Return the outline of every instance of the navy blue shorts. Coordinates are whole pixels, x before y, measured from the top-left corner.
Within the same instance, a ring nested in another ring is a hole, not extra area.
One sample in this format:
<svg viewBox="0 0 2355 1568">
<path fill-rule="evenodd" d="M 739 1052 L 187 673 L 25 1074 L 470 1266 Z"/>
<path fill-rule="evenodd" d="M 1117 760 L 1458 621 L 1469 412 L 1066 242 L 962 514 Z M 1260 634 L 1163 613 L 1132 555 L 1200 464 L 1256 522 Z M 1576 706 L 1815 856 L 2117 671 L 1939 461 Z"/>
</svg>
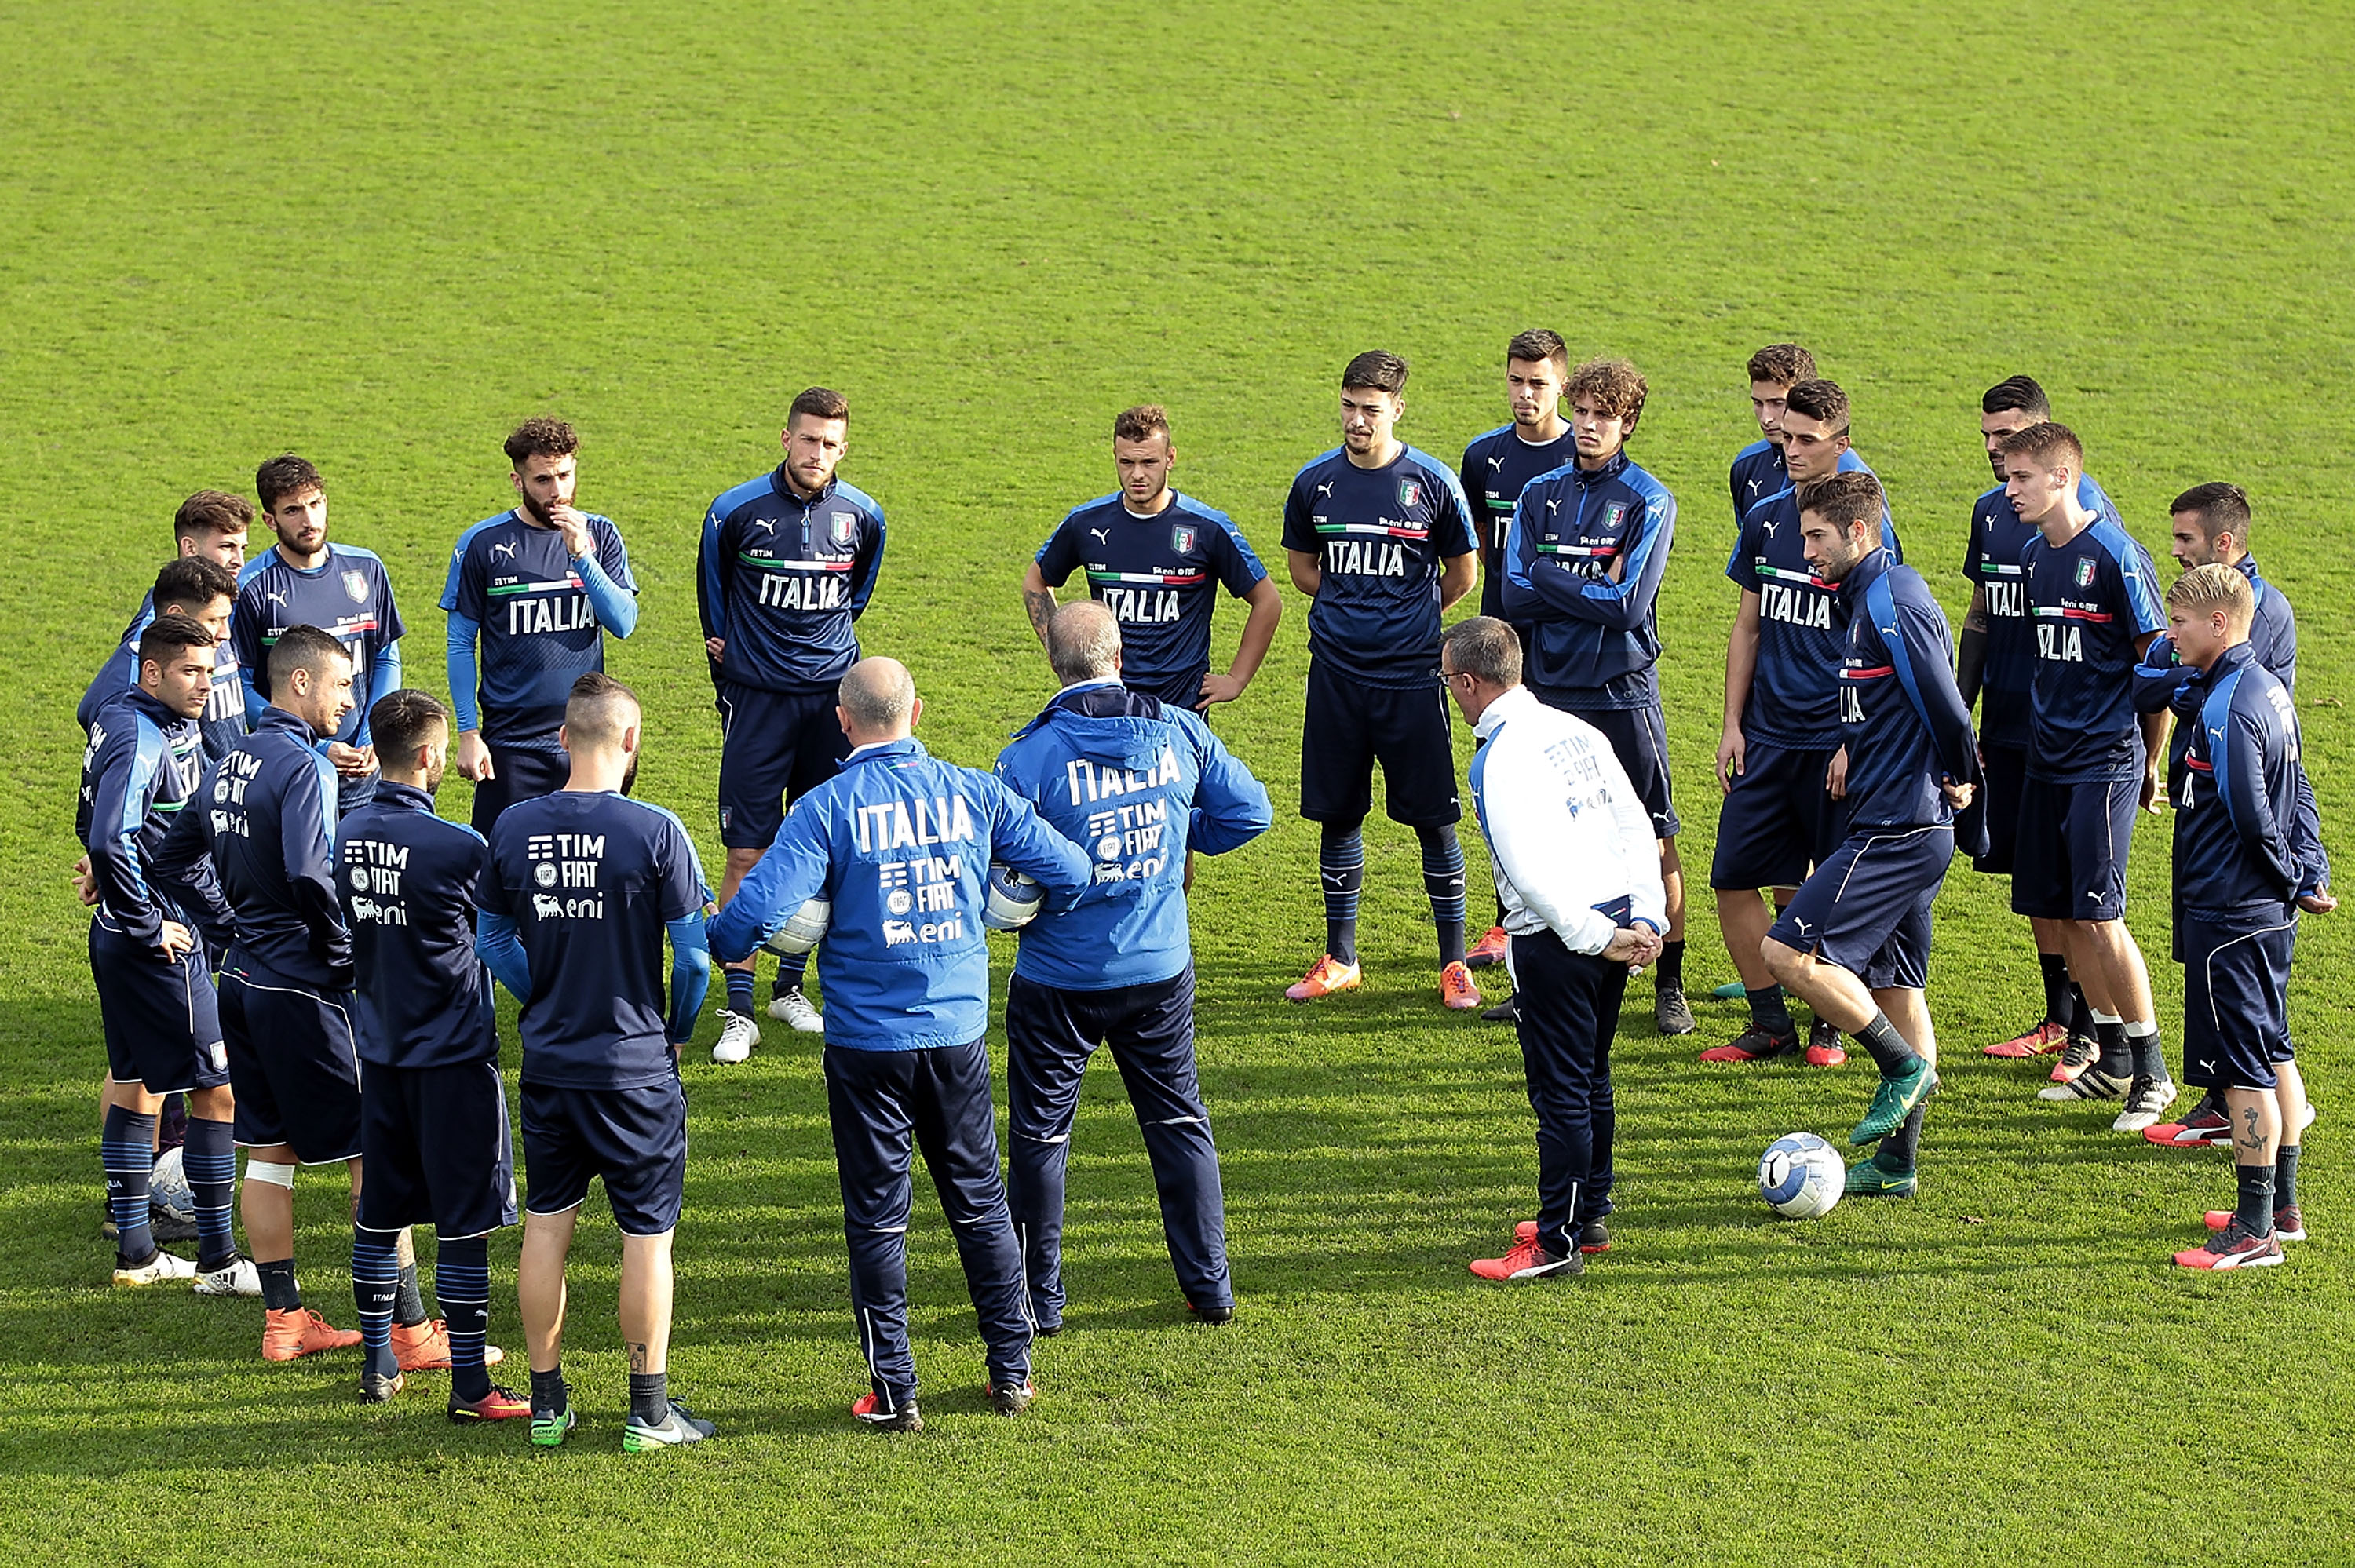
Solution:
<svg viewBox="0 0 2355 1568">
<path fill-rule="evenodd" d="M 140 1084 L 155 1096 L 217 1087 L 230 1081 L 213 983 L 199 947 L 196 955 L 166 965 L 153 947 L 133 941 L 101 917 L 93 917 L 89 938 L 90 958 L 101 1011 L 110 1079 L 118 1084 Z"/>
<path fill-rule="evenodd" d="M 837 692 L 829 687 L 785 694 L 733 683 L 721 683 L 717 700 L 724 737 L 719 768 L 719 799 L 721 842 L 726 848 L 767 848 L 773 841 L 783 821 L 784 805 L 835 776 L 850 747 L 836 715 Z"/>
<path fill-rule="evenodd" d="M 2012 879 L 2012 910 L 2022 916 L 2060 920 L 2103 921 L 2122 919 L 2125 916 L 2126 862 L 2140 800 L 2138 779 L 2063 784 L 2031 778 L 2025 781 L 2019 816 Z"/>
<path fill-rule="evenodd" d="M 1798 886 L 1839 847 L 1846 832 L 1846 808 L 1828 793 L 1827 772 L 1836 749 L 1787 748 L 1754 741 L 1746 742 L 1743 770 L 1732 778 L 1731 789 L 1722 799 L 1710 886 L 1725 892 Z"/>
<path fill-rule="evenodd" d="M 1790 905 L 1770 928 L 1770 938 L 1796 950 L 1810 953 L 1859 977 L 1870 989 L 1925 989 L 1932 935 L 1932 907 L 1954 854 L 1954 832 L 1950 826 L 1858 828 L 1802 885 Z"/>
<path fill-rule="evenodd" d="M 1167 675 L 1150 678 L 1124 675 L 1123 683 L 1132 692 L 1152 695 L 1166 705 L 1200 714 L 1199 705 L 1202 701 L 1201 683 L 1209 671 L 1207 665 Z"/>
<path fill-rule="evenodd" d="M 516 1194 L 509 1125 L 497 1062 L 406 1069 L 363 1061 L 361 1066 L 364 1178 L 357 1222 L 369 1230 L 390 1231 L 430 1223 L 442 1240 L 473 1237 L 517 1222 Z"/>
<path fill-rule="evenodd" d="M 1983 779 L 1971 805 L 1955 818 L 1957 843 L 1969 845 L 1976 827 L 1984 824 L 1988 852 L 1973 859 L 1974 870 L 1988 874 L 2009 875 L 2014 872 L 2020 805 L 2026 787 L 2027 751 L 2024 747 L 1982 747 Z"/>
<path fill-rule="evenodd" d="M 475 832 L 486 838 L 498 817 L 508 805 L 553 794 L 562 789 L 570 778 L 570 757 L 551 740 L 548 747 L 515 747 L 488 741 L 494 778 L 474 783 L 471 823 Z"/>
<path fill-rule="evenodd" d="M 233 948 L 220 973 L 218 1004 L 235 1101 L 234 1141 L 246 1148 L 287 1145 L 304 1166 L 346 1160 L 360 1155 L 360 1094 L 356 1044 L 350 1020 L 352 992 L 304 986 L 244 959 Z"/>
<path fill-rule="evenodd" d="M 1674 838 L 1680 830 L 1680 821 L 1674 809 L 1663 714 L 1658 704 L 1637 709 L 1591 709 L 1572 705 L 1562 691 L 1530 687 L 1532 694 L 1548 705 L 1578 717 L 1604 735 L 1654 824 L 1656 839 Z"/>
<path fill-rule="evenodd" d="M 521 1089 L 521 1117 L 530 1213 L 548 1215 L 572 1211 L 585 1201 L 590 1179 L 601 1176 L 619 1230 L 629 1235 L 660 1235 L 676 1228 L 681 1210 L 687 1144 L 684 1089 L 676 1076 L 654 1085 L 624 1089 L 584 1089 L 523 1083 Z"/>
<path fill-rule="evenodd" d="M 2278 1085 L 2274 1065 L 2295 1060 L 2286 1021 L 2286 993 L 2297 922 L 2296 912 L 2277 906 L 2261 915 L 2178 915 L 2176 940 L 2185 969 L 2184 1081 L 2200 1088 L 2264 1090 Z"/>
<path fill-rule="evenodd" d="M 1384 777 L 1387 815 L 1394 821 L 1414 827 L 1455 824 L 1462 816 L 1445 697 L 1435 677 L 1429 684 L 1398 688 L 1370 685 L 1333 672 L 1326 661 L 1312 658 L 1306 681 L 1306 703 L 1302 744 L 1301 816 L 1314 821 L 1348 823 L 1360 821 L 1370 812 L 1372 769 L 1379 761 Z"/>
</svg>

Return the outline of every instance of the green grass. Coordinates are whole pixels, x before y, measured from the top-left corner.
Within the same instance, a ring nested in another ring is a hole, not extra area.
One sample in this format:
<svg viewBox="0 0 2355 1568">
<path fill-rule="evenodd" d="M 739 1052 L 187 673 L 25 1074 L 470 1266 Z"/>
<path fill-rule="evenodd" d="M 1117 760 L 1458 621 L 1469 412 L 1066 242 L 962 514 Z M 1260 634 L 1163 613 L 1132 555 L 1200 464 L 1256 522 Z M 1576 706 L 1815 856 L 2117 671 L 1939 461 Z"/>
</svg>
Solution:
<svg viewBox="0 0 2355 1568">
<path fill-rule="evenodd" d="M 1913 557 L 1956 611 L 1966 505 L 1984 485 L 1976 395 L 2015 370 L 2042 378 L 2135 531 L 2162 549 L 2167 498 L 2215 476 L 2251 487 L 2267 574 L 2304 609 L 2303 712 L 2327 833 L 2350 820 L 2349 371 L 2355 359 L 2349 14 L 2340 6 L 1839 5 L 1796 16 L 1674 3 L 1582 13 L 1515 5 L 911 6 L 32 5 L 10 0 L 0 152 L 0 477 L 17 548 L 0 828 L 0 1440 L 10 1540 L 52 1561 L 2112 1561 L 2178 1555 L 2179 1529 L 2272 1560 L 2347 1557 L 2350 1257 L 2342 1234 L 2350 944 L 2343 923 L 2309 922 L 2292 1009 L 2318 1100 L 2305 1189 L 2318 1239 L 2260 1277 L 2181 1277 L 2164 1260 L 2230 1188 L 2221 1157 L 2161 1154 L 2028 1097 L 2033 1074 L 1975 1055 L 2034 1016 L 2034 964 L 1999 886 L 1958 872 L 1944 896 L 1932 1003 L 1953 1065 L 1930 1124 L 1922 1200 L 1771 1224 L 1750 1189 L 1755 1154 L 1776 1133 L 1845 1128 L 1865 1098 L 1860 1072 L 1701 1072 L 1690 1054 L 1739 1026 L 1709 1006 L 1699 1043 L 1621 1038 L 1622 1242 L 1581 1284 L 1510 1293 L 1463 1273 L 1529 1205 L 1534 1160 L 1510 1036 L 1438 1011 L 1409 835 L 1371 832 L 1366 993 L 1306 1012 L 1273 999 L 1315 953 L 1313 838 L 1296 821 L 1202 874 L 1202 1070 L 1224 1150 L 1241 1319 L 1222 1333 L 1182 1323 L 1134 1126 L 1109 1071 L 1090 1078 L 1073 1165 L 1071 1330 L 1039 1352 L 1040 1404 L 1019 1423 L 987 1416 L 972 1318 L 937 1210 L 919 1202 L 913 1316 L 931 1433 L 881 1441 L 843 1414 L 859 1387 L 817 1060 L 777 1028 L 748 1067 L 686 1067 L 694 1122 L 673 1373 L 726 1439 L 697 1453 L 623 1459 L 610 1219 L 583 1224 L 570 1363 L 588 1424 L 563 1453 L 442 1423 L 435 1378 L 379 1414 L 352 1406 L 352 1363 L 262 1367 L 253 1307 L 107 1294 L 93 1213 L 98 1021 L 65 868 L 80 739 L 64 716 L 155 567 L 177 499 L 293 447 L 328 473 L 336 533 L 387 557 L 411 624 L 411 678 L 438 686 L 441 568 L 458 530 L 506 503 L 501 435 L 542 409 L 583 429 L 582 500 L 622 522 L 645 589 L 642 630 L 612 660 L 651 700 L 644 794 L 681 811 L 712 859 L 717 730 L 692 620 L 694 531 L 709 496 L 770 463 L 783 403 L 815 381 L 853 402 L 852 477 L 890 509 L 894 540 L 865 640 L 915 669 L 935 750 L 978 765 L 1051 688 L 1014 591 L 1024 556 L 1069 503 L 1108 489 L 1111 412 L 1148 397 L 1172 408 L 1182 480 L 1273 555 L 1290 474 L 1334 440 L 1333 381 L 1348 354 L 1380 344 L 1414 361 L 1405 436 L 1444 456 L 1502 418 L 1501 344 L 1533 323 L 1638 361 L 1654 388 L 1636 451 L 1686 503 L 1661 620 L 1689 864 L 1705 866 L 1726 584 L 1724 463 L 1750 435 L 1740 366 L 1759 343 L 1799 337 L 1848 387 Z M 1220 726 L 1284 804 L 1295 788 L 1304 620 L 1295 598 L 1265 673 Z M 347 1316 L 339 1184 L 314 1175 L 297 1193 L 309 1295 Z M 2135 921 L 2164 960 L 2167 836 L 2146 821 L 2134 864 Z M 495 1336 L 519 1356 L 509 1236 L 495 1247 Z M 1728 974 L 1707 910 L 1693 918 L 1693 989 Z M 2155 963 L 2170 1038 L 2181 988 Z"/>
</svg>

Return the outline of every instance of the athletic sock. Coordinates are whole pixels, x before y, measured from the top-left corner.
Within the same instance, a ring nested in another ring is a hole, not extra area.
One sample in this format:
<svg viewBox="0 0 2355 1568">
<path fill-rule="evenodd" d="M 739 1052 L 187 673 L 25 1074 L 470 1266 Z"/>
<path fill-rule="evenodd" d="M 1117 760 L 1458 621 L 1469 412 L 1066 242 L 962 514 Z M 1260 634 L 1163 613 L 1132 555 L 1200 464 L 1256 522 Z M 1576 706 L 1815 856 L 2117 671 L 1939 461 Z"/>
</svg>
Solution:
<svg viewBox="0 0 2355 1568">
<path fill-rule="evenodd" d="M 396 1298 L 394 1306 L 395 1320 L 404 1327 L 412 1327 L 429 1321 L 422 1299 L 417 1265 L 412 1262 L 399 1269 Z"/>
<path fill-rule="evenodd" d="M 198 1264 L 208 1271 L 224 1266 L 236 1255 L 231 1213 L 236 1171 L 232 1122 L 192 1117 L 183 1148 L 184 1171 L 190 1184 L 198 1231 Z"/>
<path fill-rule="evenodd" d="M 1686 948 L 1685 939 L 1666 940 L 1654 966 L 1654 981 L 1657 989 L 1683 989 L 1683 964 Z"/>
<path fill-rule="evenodd" d="M 272 1311 L 300 1310 L 303 1303 L 295 1275 L 293 1259 L 290 1257 L 273 1261 L 255 1260 L 266 1309 Z"/>
<path fill-rule="evenodd" d="M 400 1371 L 389 1340 L 401 1273 L 397 1255 L 397 1233 L 372 1231 L 355 1225 L 352 1247 L 352 1280 L 365 1356 L 364 1372 L 389 1378 Z"/>
<path fill-rule="evenodd" d="M 2094 1011 L 2092 1014 L 2094 1035 L 2099 1044 L 2099 1053 L 2094 1067 L 2105 1075 L 2122 1079 L 2131 1075 L 2132 1057 L 2127 1046 L 2123 1020 Z"/>
<path fill-rule="evenodd" d="M 2299 1145 L 2292 1143 L 2279 1146 L 2275 1170 L 2274 1189 L 2274 1203 L 2276 1208 L 2286 1208 L 2296 1204 L 2296 1177 L 2300 1149 Z"/>
<path fill-rule="evenodd" d="M 1358 962 L 1356 944 L 1359 906 L 1364 869 L 1364 847 L 1359 825 L 1343 828 L 1328 823 L 1322 827 L 1319 850 L 1320 879 L 1323 886 L 1327 932 L 1326 950 L 1337 962 L 1352 965 Z"/>
<path fill-rule="evenodd" d="M 485 1360 L 488 1318 L 487 1237 L 440 1240 L 437 1250 L 434 1282 L 437 1307 L 447 1324 L 452 1366 L 452 1394 L 460 1402 L 474 1403 L 487 1395 L 491 1385 Z"/>
<path fill-rule="evenodd" d="M 2275 1166 L 2270 1164 L 2235 1166 L 2238 1187 L 2236 1216 L 2242 1226 L 2254 1235 L 2262 1237 L 2272 1234 L 2275 1205 Z"/>
<path fill-rule="evenodd" d="M 1918 1158 L 1920 1139 L 1926 1105 L 1925 1101 L 1915 1106 L 1897 1129 L 1881 1141 L 1874 1158 L 1874 1163 L 1886 1172 L 1899 1175 L 1913 1173 Z"/>
<path fill-rule="evenodd" d="M 1419 828 L 1424 885 L 1437 934 L 1442 967 L 1465 960 L 1465 874 L 1464 855 L 1453 825 L 1442 825 Z"/>
<path fill-rule="evenodd" d="M 773 997 L 779 997 L 803 985 L 810 959 L 809 952 L 802 954 L 781 956 L 773 988 Z"/>
<path fill-rule="evenodd" d="M 2066 1019 L 2070 1036 L 2075 1039 L 2091 1039 L 2094 1037 L 2094 1026 L 2092 1010 L 2084 999 L 2081 986 L 2073 981 L 2069 985 L 2070 1011 Z"/>
<path fill-rule="evenodd" d="M 2038 956 L 2045 991 L 2045 1021 L 2066 1025 L 2072 1016 L 2071 995 L 2065 958 L 2058 954 L 2040 952 Z"/>
<path fill-rule="evenodd" d="M 1771 983 L 1764 988 L 1745 991 L 1752 1023 L 1755 1027 L 1763 1029 L 1778 1038 L 1791 1038 L 1796 1036 L 1796 1025 L 1788 1012 L 1784 991 L 1778 984 Z"/>
<path fill-rule="evenodd" d="M 563 1415 L 569 1407 L 569 1391 L 560 1365 L 546 1372 L 530 1370 L 530 1400 L 535 1418 Z"/>
<path fill-rule="evenodd" d="M 2123 1031 L 2128 1050 L 2132 1075 L 2163 1080 L 2170 1078 L 2155 1021 L 2136 1021 L 2124 1022 Z"/>
<path fill-rule="evenodd" d="M 724 971 L 728 1010 L 748 1018 L 755 1015 L 755 975 L 752 970 L 730 968 Z"/>
<path fill-rule="evenodd" d="M 150 1191 L 155 1156 L 154 1144 L 158 1118 L 155 1115 L 139 1113 L 110 1104 L 104 1117 L 101 1152 L 109 1206 L 118 1232 L 118 1266 L 137 1267 L 154 1261 L 157 1250 L 151 1228 Z"/>
<path fill-rule="evenodd" d="M 628 1375 L 632 1417 L 643 1425 L 650 1426 L 661 1425 L 667 1417 L 668 1404 L 666 1372 L 644 1373 L 633 1372 Z"/>
<path fill-rule="evenodd" d="M 1877 1011 L 1871 1021 L 1853 1035 L 1872 1058 L 1883 1077 L 1892 1077 L 1910 1069 L 1913 1064 L 1922 1060 L 1882 1012 Z"/>
</svg>

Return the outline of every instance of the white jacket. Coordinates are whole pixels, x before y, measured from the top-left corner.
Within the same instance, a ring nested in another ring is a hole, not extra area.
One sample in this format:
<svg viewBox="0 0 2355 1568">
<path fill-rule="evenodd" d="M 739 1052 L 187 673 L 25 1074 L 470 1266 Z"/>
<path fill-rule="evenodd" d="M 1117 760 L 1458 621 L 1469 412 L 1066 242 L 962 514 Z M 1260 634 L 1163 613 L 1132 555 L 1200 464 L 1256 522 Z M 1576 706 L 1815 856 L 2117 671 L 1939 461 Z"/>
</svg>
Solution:
<svg viewBox="0 0 2355 1568">
<path fill-rule="evenodd" d="M 1665 897 L 1653 823 L 1605 736 L 1581 719 L 1541 704 L 1526 687 L 1516 686 L 1487 707 L 1474 728 L 1484 743 L 1471 762 L 1470 781 L 1477 818 L 1490 848 L 1498 897 L 1507 908 L 1504 927 L 1509 934 L 1527 935 L 1550 927 L 1572 951 L 1597 955 L 1609 944 L 1620 922 L 1600 909 L 1625 898 L 1634 919 L 1666 930 Z"/>
</svg>

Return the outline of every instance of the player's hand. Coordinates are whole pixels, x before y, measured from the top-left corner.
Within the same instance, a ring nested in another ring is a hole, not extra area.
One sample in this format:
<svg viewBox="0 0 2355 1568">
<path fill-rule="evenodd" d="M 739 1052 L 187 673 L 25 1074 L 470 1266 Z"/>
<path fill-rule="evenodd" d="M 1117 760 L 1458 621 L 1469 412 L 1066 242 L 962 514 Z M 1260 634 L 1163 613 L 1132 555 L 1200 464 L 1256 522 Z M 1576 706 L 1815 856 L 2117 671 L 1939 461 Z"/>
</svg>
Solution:
<svg viewBox="0 0 2355 1568">
<path fill-rule="evenodd" d="M 495 770 L 490 753 L 479 731 L 465 731 L 460 737 L 454 767 L 460 776 L 476 782 L 486 782 L 495 779 Z"/>
<path fill-rule="evenodd" d="M 1953 810 L 1960 811 L 1968 808 L 1976 793 L 1976 786 L 1966 783 L 1959 783 L 1942 779 L 1940 787 L 1945 799 Z"/>
<path fill-rule="evenodd" d="M 706 638 L 705 644 L 709 658 L 716 662 L 724 658 L 725 640 L 719 638 Z"/>
<path fill-rule="evenodd" d="M 1836 800 L 1845 800 L 1849 762 L 1847 748 L 1843 746 L 1836 751 L 1828 767 L 1826 787 L 1830 798 Z"/>
<path fill-rule="evenodd" d="M 77 861 L 72 870 L 71 882 L 78 897 L 85 906 L 95 906 L 101 900 L 90 857 L 86 853 Z"/>
<path fill-rule="evenodd" d="M 2163 776 L 2157 768 L 2148 768 L 2144 775 L 2141 790 L 2141 807 L 2147 813 L 2158 814 L 2169 805 Z"/>
<path fill-rule="evenodd" d="M 2338 907 L 2338 900 L 2330 894 L 2327 885 L 2299 895 L 2296 902 L 2300 909 L 2310 913 L 2326 914 L 2333 912 Z"/>
<path fill-rule="evenodd" d="M 1738 726 L 1725 729 L 1717 751 L 1716 768 L 1721 793 L 1730 793 L 1732 778 L 1743 773 L 1746 762 L 1746 740 Z"/>
<path fill-rule="evenodd" d="M 1196 705 L 1196 712 L 1206 712 L 1211 705 L 1236 701 L 1245 689 L 1243 682 L 1227 674 L 1209 673 L 1203 679 L 1200 689 L 1201 699 Z"/>
<path fill-rule="evenodd" d="M 560 534 L 570 556 L 577 558 L 592 555 L 594 546 L 590 533 L 586 515 L 567 503 L 549 509 L 549 519 Z"/>
<path fill-rule="evenodd" d="M 157 944 L 165 962 L 176 963 L 195 948 L 195 938 L 188 927 L 177 922 L 166 919 L 160 923 Z"/>
<path fill-rule="evenodd" d="M 377 766 L 372 747 L 357 747 L 337 742 L 330 742 L 325 748 L 325 756 L 338 773 L 347 777 L 363 777 L 375 770 Z"/>
</svg>

